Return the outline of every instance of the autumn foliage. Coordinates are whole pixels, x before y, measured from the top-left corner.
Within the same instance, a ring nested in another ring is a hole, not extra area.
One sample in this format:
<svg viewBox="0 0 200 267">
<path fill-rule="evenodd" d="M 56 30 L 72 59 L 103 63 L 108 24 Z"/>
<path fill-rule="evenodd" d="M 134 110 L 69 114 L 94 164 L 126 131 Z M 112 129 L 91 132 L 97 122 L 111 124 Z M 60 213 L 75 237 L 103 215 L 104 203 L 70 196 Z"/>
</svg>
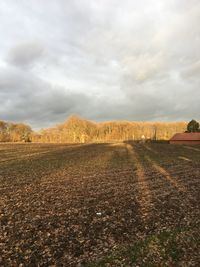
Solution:
<svg viewBox="0 0 200 267">
<path fill-rule="evenodd" d="M 81 118 L 77 116 L 72 116 L 63 123 L 56 126 L 56 127 L 43 130 L 38 133 L 32 133 L 31 138 L 32 142 L 51 143 L 77 143 L 100 142 L 118 141 L 127 140 L 140 140 L 143 135 L 144 135 L 146 139 L 153 140 L 167 140 L 171 138 L 175 133 L 180 132 L 184 132 L 187 124 L 184 122 L 173 122 L 169 123 L 151 122 L 140 122 L 118 121 L 104 122 L 98 123 L 89 121 Z"/>
<path fill-rule="evenodd" d="M 133 140 L 140 140 L 143 135 L 148 140 L 169 140 L 176 132 L 184 132 L 188 124 L 184 122 L 172 122 L 168 123 L 154 122 L 141 122 L 119 121 L 102 122 L 98 123 L 86 120 L 76 116 L 72 116 L 63 123 L 52 128 L 44 129 L 38 132 L 33 132 L 30 126 L 20 123 L 13 123 L 0 121 L 0 142 L 23 142 L 52 143 L 78 143 L 101 142 Z"/>
<path fill-rule="evenodd" d="M 19 124 L 2 121 L 0 121 L 0 142 L 27 142 L 31 141 L 31 134 L 32 130 L 31 127 L 22 123 L 17 123 Z"/>
</svg>

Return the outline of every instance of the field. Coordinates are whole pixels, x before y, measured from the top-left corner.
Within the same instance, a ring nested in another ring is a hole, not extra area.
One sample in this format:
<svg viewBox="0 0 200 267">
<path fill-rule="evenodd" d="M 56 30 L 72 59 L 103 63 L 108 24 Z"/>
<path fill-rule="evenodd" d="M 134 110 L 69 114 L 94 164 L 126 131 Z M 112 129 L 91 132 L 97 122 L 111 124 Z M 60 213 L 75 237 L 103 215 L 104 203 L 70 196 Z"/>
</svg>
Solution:
<svg viewBox="0 0 200 267">
<path fill-rule="evenodd" d="M 151 143 L 146 144 L 126 143 L 73 145 L 37 144 L 0 144 L 0 266 L 75 266 L 79 267 L 130 266 L 200 266 L 200 145 L 195 147 L 170 145 L 163 143 Z"/>
</svg>

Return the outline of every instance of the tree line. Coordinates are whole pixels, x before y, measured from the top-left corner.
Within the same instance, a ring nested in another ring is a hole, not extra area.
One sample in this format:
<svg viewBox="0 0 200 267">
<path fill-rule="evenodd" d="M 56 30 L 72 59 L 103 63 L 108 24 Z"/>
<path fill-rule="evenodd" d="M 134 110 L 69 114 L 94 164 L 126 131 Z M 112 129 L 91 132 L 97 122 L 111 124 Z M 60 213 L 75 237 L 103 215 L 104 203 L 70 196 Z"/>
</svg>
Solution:
<svg viewBox="0 0 200 267">
<path fill-rule="evenodd" d="M 32 142 L 51 143 L 77 143 L 100 142 L 118 141 L 129 140 L 139 140 L 143 137 L 150 140 L 167 140 L 171 138 L 175 133 L 180 132 L 184 132 L 187 127 L 187 122 L 172 122 L 168 123 L 154 122 L 141 122 L 119 121 L 104 122 L 98 123 L 86 120 L 81 118 L 77 116 L 72 116 L 63 123 L 58 125 L 53 128 L 46 129 L 36 133 L 35 132 L 31 134 L 31 138 Z"/>
<path fill-rule="evenodd" d="M 30 142 L 31 140 L 31 138 L 32 130 L 30 126 L 22 123 L 14 123 L 2 121 L 0 121 L 0 142 Z"/>
<path fill-rule="evenodd" d="M 83 119 L 77 116 L 71 116 L 63 123 L 59 124 L 52 128 L 44 129 L 37 132 L 33 131 L 30 126 L 22 123 L 13 123 L 0 121 L 0 142 L 25 142 L 48 143 L 78 143 L 101 142 L 133 140 L 140 140 L 144 138 L 147 140 L 169 140 L 175 133 L 182 132 L 190 132 L 199 129 L 197 124 L 193 121 L 188 124 L 185 122 L 140 122 L 120 121 L 102 122 L 98 123 Z"/>
</svg>

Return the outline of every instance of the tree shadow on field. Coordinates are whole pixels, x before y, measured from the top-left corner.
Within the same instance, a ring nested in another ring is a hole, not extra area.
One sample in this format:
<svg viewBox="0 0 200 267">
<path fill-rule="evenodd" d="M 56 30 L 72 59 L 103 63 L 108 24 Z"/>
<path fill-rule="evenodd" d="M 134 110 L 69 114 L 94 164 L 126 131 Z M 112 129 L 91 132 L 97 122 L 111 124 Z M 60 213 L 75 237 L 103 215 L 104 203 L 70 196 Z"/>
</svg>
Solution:
<svg viewBox="0 0 200 267">
<path fill-rule="evenodd" d="M 116 150 L 117 156 L 112 157 L 108 165 L 108 170 L 115 164 L 116 167 L 112 169 L 118 172 L 118 176 L 112 176 L 112 184 L 118 184 L 119 191 L 115 205 L 121 207 L 119 213 L 119 218 L 125 218 L 123 225 L 123 230 L 128 233 L 129 239 L 123 238 L 119 241 L 115 240 L 119 250 L 108 251 L 108 255 L 100 260 L 85 266 L 120 266 L 121 262 L 125 266 L 140 266 L 141 262 L 145 262 L 142 266 L 178 266 L 182 259 L 184 264 L 187 260 L 184 255 L 189 253 L 188 247 L 192 246 L 195 250 L 191 251 L 190 259 L 199 258 L 198 235 L 198 229 L 192 232 L 199 219 L 198 205 L 191 205 L 190 198 L 186 193 L 188 189 L 184 184 L 179 183 L 174 175 L 169 173 L 170 172 L 152 159 L 152 155 L 158 156 L 151 151 L 145 149 L 143 144 L 132 142 L 125 142 L 126 145 L 131 145 L 135 151 L 129 160 L 128 155 L 121 153 L 122 157 L 119 156 L 119 151 Z M 144 221 L 144 212 L 141 200 L 142 192 L 139 188 L 141 183 L 138 183 L 138 176 L 141 172 L 150 193 L 150 209 L 146 206 L 149 215 Z M 123 171 L 120 177 L 120 170 L 114 162 L 123 161 L 123 156 L 127 163 L 122 167 Z M 131 207 L 130 198 L 136 205 Z M 133 212 L 127 213 L 130 208 Z M 187 227 L 191 233 L 187 233 Z M 128 246 L 124 248 L 126 241 Z M 137 174 L 138 169 L 141 171 Z M 135 219 L 134 223 L 131 218 Z M 132 262 L 126 261 L 128 259 Z M 131 147 L 129 147 L 131 153 Z"/>
<path fill-rule="evenodd" d="M 75 266 L 79 259 L 85 260 L 91 257 L 95 258 L 106 253 L 120 243 L 135 239 L 138 234 L 144 230 L 139 214 L 137 200 L 134 194 L 134 184 L 131 184 L 130 167 L 127 163 L 127 151 L 123 148 L 117 149 L 108 144 L 89 144 L 78 147 L 74 147 L 51 152 L 47 155 L 38 156 L 30 161 L 20 160 L 3 174 L 10 180 L 3 192 L 6 200 L 5 205 L 2 209 L 1 226 L 2 231 L 8 234 L 2 236 L 2 244 L 6 244 L 2 256 L 4 265 L 8 266 L 14 264 L 18 265 L 22 263 L 28 266 L 35 266 L 39 264 L 43 266 L 48 266 L 59 262 L 68 266 Z M 67 164 L 75 169 L 74 174 L 82 173 L 74 179 L 70 179 L 70 185 L 64 185 L 62 181 L 68 173 Z M 40 177 L 49 174 L 50 182 L 56 173 L 57 184 L 40 184 Z M 8 178 L 15 176 L 20 178 L 15 181 Z M 86 169 L 82 169 L 85 164 L 89 164 Z M 17 246 L 19 251 L 14 253 Z M 64 172 L 58 172 L 63 168 Z"/>
<path fill-rule="evenodd" d="M 106 148 L 108 144 L 86 144 L 82 145 L 78 144 L 66 145 L 57 144 L 59 145 L 51 144 L 30 144 L 34 149 L 38 147 L 38 153 L 33 154 L 26 157 L 24 154 L 23 150 L 17 153 L 19 145 L 16 145 L 16 156 L 10 160 L 0 163 L 0 179 L 1 185 L 6 186 L 11 186 L 24 185 L 32 183 L 39 183 L 42 177 L 45 176 L 51 175 L 61 169 L 69 165 L 73 165 L 75 167 L 80 163 L 85 160 L 86 156 L 89 161 L 99 153 L 98 148 L 101 145 L 101 147 Z M 44 153 L 39 150 L 41 146 L 50 149 Z M 22 145 L 21 143 L 20 147 L 30 146 L 29 145 Z"/>
<path fill-rule="evenodd" d="M 136 185 L 137 181 L 135 177 L 135 172 L 136 168 L 130 161 L 126 147 L 122 144 L 108 145 L 112 154 L 102 174 L 100 169 L 95 180 L 92 180 L 93 186 L 95 183 L 95 191 L 93 202 L 93 208 L 101 214 L 99 218 L 97 216 L 97 224 L 101 223 L 103 228 L 101 230 L 103 235 L 105 235 L 105 241 L 108 242 L 111 240 L 111 247 L 118 245 L 122 242 L 128 242 L 137 239 L 139 235 L 143 232 L 145 226 L 141 215 L 140 204 L 137 197 L 137 187 Z M 94 192 L 89 192 L 89 194 L 93 194 Z"/>
</svg>

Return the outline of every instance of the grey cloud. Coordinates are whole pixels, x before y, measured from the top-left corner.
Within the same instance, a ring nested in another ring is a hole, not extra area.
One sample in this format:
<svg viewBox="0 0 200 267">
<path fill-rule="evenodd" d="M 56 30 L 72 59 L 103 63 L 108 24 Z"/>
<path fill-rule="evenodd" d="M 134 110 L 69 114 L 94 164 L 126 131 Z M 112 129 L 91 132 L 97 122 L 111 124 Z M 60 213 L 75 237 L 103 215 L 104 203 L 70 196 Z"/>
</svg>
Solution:
<svg viewBox="0 0 200 267">
<path fill-rule="evenodd" d="M 196 0 L 187 1 L 183 0 L 144 0 L 138 1 L 132 0 L 118 1 L 120 0 L 101 1 L 85 0 L 81 1 L 75 0 L 49 0 L 47 5 L 43 0 L 38 3 L 32 0 L 16 2 L 9 0 L 1 0 L 0 5 L 0 30 L 3 34 L 0 46 L 0 118 L 15 120 L 22 120 L 32 123 L 34 127 L 49 126 L 61 121 L 73 112 L 90 119 L 105 120 L 119 119 L 140 120 L 187 120 L 191 118 L 199 118 L 198 106 L 200 78 L 199 74 L 200 36 L 199 18 L 200 14 L 200 3 Z"/>
<path fill-rule="evenodd" d="M 35 77 L 33 78 L 31 73 L 26 73 L 26 83 L 23 78 L 20 83 L 19 78 L 16 83 L 12 74 L 6 76 L 12 79 L 12 85 L 13 91 L 6 90 L 5 84 L 9 83 L 5 81 L 0 86 L 0 115 L 1 119 L 27 122 L 32 124 L 35 128 L 42 127 L 49 127 L 56 123 L 61 122 L 68 116 L 75 113 L 87 118 L 97 120 L 127 119 L 132 120 L 153 120 L 164 119 L 166 120 L 188 119 L 192 116 L 198 116 L 198 100 L 193 101 L 193 96 L 189 97 L 186 90 L 182 96 L 181 105 L 178 100 L 179 96 L 179 92 L 175 91 L 173 95 L 168 95 L 167 91 L 163 92 L 156 91 L 155 94 L 151 94 L 151 90 L 148 92 L 137 87 L 137 94 L 133 91 L 129 93 L 128 97 L 118 98 L 114 96 L 108 98 L 105 96 L 96 96 L 79 92 L 74 92 L 68 89 L 54 86 Z M 191 112 L 191 105 L 193 108 Z"/>
<path fill-rule="evenodd" d="M 41 58 L 44 53 L 44 48 L 39 43 L 33 42 L 28 42 L 26 43 L 21 43 L 12 48 L 9 53 L 8 60 L 11 64 L 22 67 L 28 67 L 34 64 L 37 60 Z"/>
<path fill-rule="evenodd" d="M 53 122 L 60 121 L 64 120 L 70 113 L 80 113 L 82 109 L 87 109 L 88 104 L 92 99 L 88 96 L 82 93 L 75 93 L 65 88 L 55 87 L 57 86 L 52 86 L 48 83 L 37 78 L 38 77 L 33 77 L 33 74 L 28 72 L 24 72 L 24 78 L 22 75 L 21 77 L 17 75 L 18 72 L 13 75 L 13 68 L 11 73 L 7 69 L 7 75 L 2 75 L 4 79 L 0 76 L 0 115 L 1 119 L 18 121 L 25 121 L 33 124 L 34 127 L 41 126 L 47 126 L 52 125 Z"/>
</svg>

